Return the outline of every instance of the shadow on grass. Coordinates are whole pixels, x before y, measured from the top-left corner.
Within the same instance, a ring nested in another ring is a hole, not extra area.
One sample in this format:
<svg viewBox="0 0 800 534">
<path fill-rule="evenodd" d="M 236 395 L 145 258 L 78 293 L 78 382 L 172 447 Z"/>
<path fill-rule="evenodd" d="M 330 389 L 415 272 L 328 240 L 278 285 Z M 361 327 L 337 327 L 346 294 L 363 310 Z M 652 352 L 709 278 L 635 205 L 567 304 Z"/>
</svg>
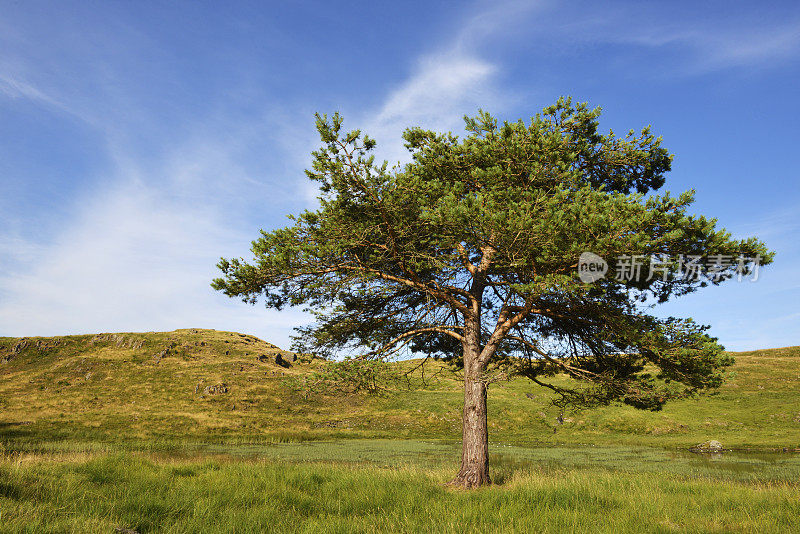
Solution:
<svg viewBox="0 0 800 534">
<path fill-rule="evenodd" d="M 31 441 L 40 439 L 44 436 L 38 436 L 36 432 L 33 431 L 28 422 L 0 422 L 0 443 L 3 443 L 7 441 L 18 441 L 29 440 Z"/>
</svg>

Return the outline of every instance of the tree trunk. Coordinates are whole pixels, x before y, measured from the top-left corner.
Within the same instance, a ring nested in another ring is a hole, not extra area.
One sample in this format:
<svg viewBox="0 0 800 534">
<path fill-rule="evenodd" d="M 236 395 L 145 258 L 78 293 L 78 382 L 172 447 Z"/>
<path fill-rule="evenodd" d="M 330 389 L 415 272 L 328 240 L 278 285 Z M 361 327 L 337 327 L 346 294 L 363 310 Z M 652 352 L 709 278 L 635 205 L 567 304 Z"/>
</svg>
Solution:
<svg viewBox="0 0 800 534">
<path fill-rule="evenodd" d="M 464 404 L 462 418 L 462 451 L 461 466 L 459 472 L 449 485 L 469 489 L 476 488 L 491 483 L 489 476 L 487 408 L 487 385 L 483 376 L 485 365 L 480 361 L 481 349 L 481 304 L 483 285 L 475 281 L 471 290 L 473 297 L 471 314 L 465 315 L 464 328 L 464 338 L 462 342 L 464 373 Z"/>
<path fill-rule="evenodd" d="M 491 483 L 489 476 L 488 449 L 487 402 L 487 386 L 480 378 L 469 372 L 465 372 L 464 398 L 461 469 L 449 485 L 470 489 Z"/>
</svg>

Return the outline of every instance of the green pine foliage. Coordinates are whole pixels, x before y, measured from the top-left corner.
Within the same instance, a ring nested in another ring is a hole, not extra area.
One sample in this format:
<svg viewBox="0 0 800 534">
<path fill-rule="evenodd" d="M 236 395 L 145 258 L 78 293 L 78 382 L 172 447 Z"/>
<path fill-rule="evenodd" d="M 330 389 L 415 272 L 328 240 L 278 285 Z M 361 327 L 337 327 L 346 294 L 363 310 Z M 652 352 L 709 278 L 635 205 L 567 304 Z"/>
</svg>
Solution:
<svg viewBox="0 0 800 534">
<path fill-rule="evenodd" d="M 580 253 L 590 251 L 607 258 L 641 254 L 645 273 L 656 258 L 731 256 L 758 257 L 763 266 L 774 256 L 758 239 L 735 240 L 713 220 L 688 212 L 695 193 L 655 193 L 663 186 L 673 158 L 648 127 L 621 137 L 598 130 L 600 111 L 563 97 L 527 122 L 499 122 L 485 111 L 467 119 L 464 138 L 410 127 L 403 135 L 413 160 L 395 168 L 374 161 L 375 140 L 358 131 L 346 132 L 341 115 L 317 115 L 317 127 L 322 143 L 306 175 L 320 186 L 319 208 L 296 215 L 293 226 L 265 232 L 252 245 L 252 259 L 222 259 L 218 265 L 224 275 L 213 282 L 213 288 L 252 303 L 263 297 L 268 307 L 304 306 L 315 314 L 315 323 L 299 329 L 295 348 L 327 356 L 341 354 L 382 357 L 399 350 L 441 358 L 467 368 L 472 380 L 491 381 L 493 374 L 525 376 L 558 394 L 560 405 L 594 406 L 619 401 L 637 408 L 659 410 L 667 401 L 718 387 L 731 358 L 703 326 L 686 319 L 660 319 L 650 314 L 648 306 L 732 279 L 737 273 L 731 264 L 712 277 L 688 278 L 671 271 L 668 276 L 625 280 L 608 277 L 590 285 L 580 281 L 575 270 Z M 552 380 L 558 374 L 573 378 L 571 384 Z"/>
</svg>

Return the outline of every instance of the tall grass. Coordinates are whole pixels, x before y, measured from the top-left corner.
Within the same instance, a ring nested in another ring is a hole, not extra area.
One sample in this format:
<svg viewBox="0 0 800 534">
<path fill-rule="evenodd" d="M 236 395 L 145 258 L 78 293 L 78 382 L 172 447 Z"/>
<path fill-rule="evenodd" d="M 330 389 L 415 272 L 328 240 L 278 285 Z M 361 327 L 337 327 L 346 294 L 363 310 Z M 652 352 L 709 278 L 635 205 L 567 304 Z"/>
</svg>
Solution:
<svg viewBox="0 0 800 534">
<path fill-rule="evenodd" d="M 496 456 L 493 468 L 499 484 L 474 492 L 450 490 L 443 486 L 455 467 L 448 463 L 423 468 L 412 465 L 383 467 L 372 464 L 318 463 L 292 463 L 274 460 L 169 459 L 123 453 L 107 455 L 53 459 L 47 455 L 17 455 L 0 460 L 0 532 L 111 532 L 118 526 L 143 532 L 672 532 L 796 532 L 800 530 L 800 487 L 794 482 L 746 482 L 661 473 L 616 472 L 597 468 L 524 467 Z"/>
</svg>

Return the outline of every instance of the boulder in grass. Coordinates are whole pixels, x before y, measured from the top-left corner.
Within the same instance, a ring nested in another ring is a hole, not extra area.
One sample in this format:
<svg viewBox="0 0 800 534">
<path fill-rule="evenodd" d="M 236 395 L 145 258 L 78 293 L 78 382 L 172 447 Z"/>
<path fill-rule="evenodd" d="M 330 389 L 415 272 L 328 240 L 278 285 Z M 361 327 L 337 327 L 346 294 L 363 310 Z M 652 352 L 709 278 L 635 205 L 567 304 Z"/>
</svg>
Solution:
<svg viewBox="0 0 800 534">
<path fill-rule="evenodd" d="M 228 386 L 222 382 L 221 384 L 211 385 L 205 387 L 203 391 L 204 395 L 212 395 L 223 394 L 228 392 Z"/>
<path fill-rule="evenodd" d="M 703 443 L 694 446 L 690 448 L 693 452 L 716 453 L 723 452 L 724 449 L 722 443 L 716 440 L 710 440 Z"/>
</svg>

